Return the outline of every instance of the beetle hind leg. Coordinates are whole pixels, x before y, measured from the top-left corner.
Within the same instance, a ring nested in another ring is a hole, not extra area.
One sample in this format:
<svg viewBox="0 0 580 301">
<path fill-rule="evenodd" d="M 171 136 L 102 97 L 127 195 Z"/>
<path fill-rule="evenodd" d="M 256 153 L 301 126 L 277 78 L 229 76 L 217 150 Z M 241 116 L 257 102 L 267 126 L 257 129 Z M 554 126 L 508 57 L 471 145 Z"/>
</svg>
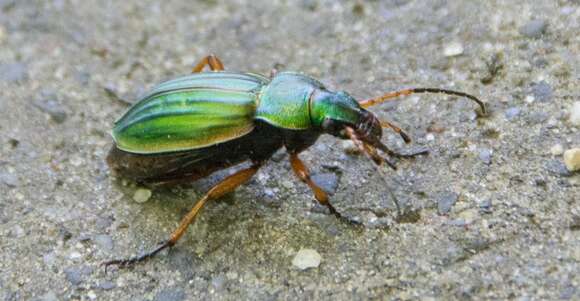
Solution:
<svg viewBox="0 0 580 301">
<path fill-rule="evenodd" d="M 335 209 L 333 205 L 329 202 L 329 198 L 327 193 L 321 188 L 314 183 L 310 177 L 308 169 L 300 159 L 297 153 L 290 153 L 290 160 L 292 168 L 294 172 L 298 178 L 309 186 L 313 192 L 315 197 L 319 204 L 326 206 L 332 214 L 341 220 L 350 223 L 348 224 L 359 225 L 362 224 L 358 221 L 344 216 Z"/>
<path fill-rule="evenodd" d="M 258 170 L 262 164 L 260 161 L 259 163 L 255 163 L 250 167 L 239 171 L 234 174 L 229 176 L 213 187 L 201 198 L 181 221 L 179 226 L 171 234 L 169 239 L 161 243 L 154 249 L 144 254 L 132 258 L 116 260 L 112 260 L 104 263 L 105 267 L 112 265 L 117 265 L 120 267 L 127 267 L 139 262 L 144 261 L 154 256 L 161 251 L 176 244 L 185 232 L 190 224 L 193 222 L 200 211 L 208 201 L 219 198 L 232 191 L 236 188 L 249 180 Z"/>
<path fill-rule="evenodd" d="M 210 70 L 213 71 L 222 71 L 224 70 L 224 66 L 220 59 L 216 56 L 214 54 L 210 54 L 202 59 L 192 70 L 192 73 L 197 73 L 201 72 L 204 68 L 205 66 L 209 66 Z"/>
</svg>

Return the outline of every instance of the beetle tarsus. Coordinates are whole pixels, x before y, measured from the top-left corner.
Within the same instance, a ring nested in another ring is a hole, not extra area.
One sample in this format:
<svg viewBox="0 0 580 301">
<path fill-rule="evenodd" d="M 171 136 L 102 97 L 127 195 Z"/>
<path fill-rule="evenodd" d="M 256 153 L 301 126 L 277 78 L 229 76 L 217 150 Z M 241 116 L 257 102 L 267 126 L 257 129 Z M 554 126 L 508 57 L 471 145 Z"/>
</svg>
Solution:
<svg viewBox="0 0 580 301">
<path fill-rule="evenodd" d="M 105 270 L 112 265 L 118 266 L 120 268 L 126 268 L 138 263 L 146 260 L 154 256 L 163 250 L 174 245 L 169 240 L 159 244 L 159 246 L 152 250 L 148 252 L 141 255 L 130 258 L 124 259 L 118 259 L 105 262 L 102 264 L 105 268 Z"/>
<path fill-rule="evenodd" d="M 422 155 L 427 155 L 429 154 L 429 150 L 422 150 L 414 152 L 404 154 L 402 153 L 392 152 L 388 155 L 395 157 L 400 158 L 413 158 Z"/>
<path fill-rule="evenodd" d="M 349 217 L 343 215 L 336 210 L 332 204 L 328 203 L 326 203 L 325 206 L 329 209 L 330 213 L 340 220 L 347 223 L 351 225 L 359 226 L 363 224 L 359 221 Z"/>
<path fill-rule="evenodd" d="M 210 54 L 201 60 L 197 65 L 193 67 L 192 72 L 193 73 L 198 73 L 202 71 L 205 67 L 205 66 L 209 66 L 211 71 L 223 71 L 224 69 L 223 63 L 221 61 L 216 55 L 212 54 Z"/>
</svg>

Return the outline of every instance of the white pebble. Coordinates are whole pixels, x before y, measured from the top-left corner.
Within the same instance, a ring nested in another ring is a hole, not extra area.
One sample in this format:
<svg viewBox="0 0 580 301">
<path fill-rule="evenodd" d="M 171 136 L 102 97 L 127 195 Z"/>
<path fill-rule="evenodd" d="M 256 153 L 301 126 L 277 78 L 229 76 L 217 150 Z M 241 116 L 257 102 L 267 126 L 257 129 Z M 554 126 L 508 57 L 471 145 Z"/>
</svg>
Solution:
<svg viewBox="0 0 580 301">
<path fill-rule="evenodd" d="M 309 268 L 315 268 L 319 266 L 321 261 L 321 256 L 316 250 L 310 249 L 301 249 L 295 256 L 292 262 L 293 265 L 301 270 L 305 270 Z"/>
<path fill-rule="evenodd" d="M 464 50 L 464 48 L 462 44 L 458 42 L 452 42 L 447 45 L 446 46 L 443 51 L 444 55 L 444 56 L 449 57 L 457 56 L 463 54 Z"/>
<path fill-rule="evenodd" d="M 69 258 L 73 260 L 78 259 L 82 257 L 82 254 L 77 251 L 73 251 L 69 254 Z"/>
<path fill-rule="evenodd" d="M 565 151 L 564 154 L 564 162 L 569 171 L 576 171 L 580 170 L 580 148 L 573 148 L 575 149 L 570 149 Z"/>
<path fill-rule="evenodd" d="M 550 150 L 551 154 L 555 156 L 558 156 L 563 154 L 564 152 L 563 146 L 561 144 L 557 144 L 553 146 L 552 146 Z"/>
<path fill-rule="evenodd" d="M 580 101 L 576 101 L 571 107 L 570 118 L 571 123 L 576 126 L 580 126 Z"/>
<path fill-rule="evenodd" d="M 535 97 L 532 95 L 527 95 L 525 98 L 525 102 L 529 103 L 533 103 L 535 101 Z"/>
<path fill-rule="evenodd" d="M 150 198 L 152 194 L 151 190 L 144 188 L 138 188 L 135 192 L 133 196 L 134 201 L 138 203 L 142 203 L 147 202 Z"/>
</svg>

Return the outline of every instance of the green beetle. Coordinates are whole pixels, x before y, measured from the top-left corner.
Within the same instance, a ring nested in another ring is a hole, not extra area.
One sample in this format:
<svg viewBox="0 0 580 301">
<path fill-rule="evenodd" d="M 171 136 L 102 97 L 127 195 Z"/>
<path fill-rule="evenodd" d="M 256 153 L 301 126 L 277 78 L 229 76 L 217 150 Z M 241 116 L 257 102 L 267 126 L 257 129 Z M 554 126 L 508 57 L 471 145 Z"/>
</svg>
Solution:
<svg viewBox="0 0 580 301">
<path fill-rule="evenodd" d="M 411 139 L 397 126 L 380 120 L 366 108 L 397 97 L 417 93 L 443 93 L 466 97 L 477 102 L 485 115 L 485 105 L 473 96 L 457 91 L 427 88 L 410 89 L 389 93 L 377 98 L 361 101 L 357 101 L 347 93 L 329 91 L 318 81 L 301 73 L 287 72 L 275 73 L 269 78 L 256 74 L 223 71 L 223 65 L 217 57 L 209 55 L 193 68 L 194 73 L 159 84 L 132 107 L 115 123 L 112 134 L 115 143 L 107 158 L 110 167 L 116 173 L 139 183 L 153 185 L 178 183 L 200 179 L 216 171 L 247 161 L 251 161 L 251 166 L 227 177 L 207 192 L 194 206 L 167 240 L 151 251 L 140 256 L 128 259 L 108 261 L 106 265 L 114 264 L 126 266 L 153 256 L 162 250 L 175 244 L 207 201 L 221 197 L 250 179 L 266 161 L 281 147 L 285 147 L 289 154 L 292 168 L 298 178 L 310 186 L 317 201 L 328 208 L 330 212 L 340 218 L 344 218 L 329 202 L 327 194 L 310 179 L 308 170 L 297 155 L 315 143 L 321 134 L 329 134 L 339 138 L 352 140 L 358 148 L 379 166 L 385 162 L 394 169 L 394 164 L 379 155 L 378 149 L 391 156 L 410 156 L 398 154 L 388 149 L 381 141 L 383 127 L 389 127 L 400 135 L 407 143 Z M 208 65 L 213 72 L 200 72 Z"/>
</svg>

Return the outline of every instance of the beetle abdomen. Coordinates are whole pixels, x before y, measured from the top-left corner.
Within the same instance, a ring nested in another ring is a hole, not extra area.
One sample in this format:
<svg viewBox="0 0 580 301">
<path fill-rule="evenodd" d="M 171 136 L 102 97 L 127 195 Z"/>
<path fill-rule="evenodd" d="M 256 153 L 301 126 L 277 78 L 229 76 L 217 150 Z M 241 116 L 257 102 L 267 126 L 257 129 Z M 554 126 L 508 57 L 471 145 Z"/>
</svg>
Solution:
<svg viewBox="0 0 580 301">
<path fill-rule="evenodd" d="M 163 153 L 196 149 L 235 139 L 248 133 L 254 128 L 254 119 L 256 108 L 257 93 L 267 79 L 258 76 L 220 72 L 195 74 L 175 79 L 161 84 L 156 87 L 117 121 L 113 130 L 113 137 L 118 148 L 127 152 L 145 154 Z"/>
</svg>

